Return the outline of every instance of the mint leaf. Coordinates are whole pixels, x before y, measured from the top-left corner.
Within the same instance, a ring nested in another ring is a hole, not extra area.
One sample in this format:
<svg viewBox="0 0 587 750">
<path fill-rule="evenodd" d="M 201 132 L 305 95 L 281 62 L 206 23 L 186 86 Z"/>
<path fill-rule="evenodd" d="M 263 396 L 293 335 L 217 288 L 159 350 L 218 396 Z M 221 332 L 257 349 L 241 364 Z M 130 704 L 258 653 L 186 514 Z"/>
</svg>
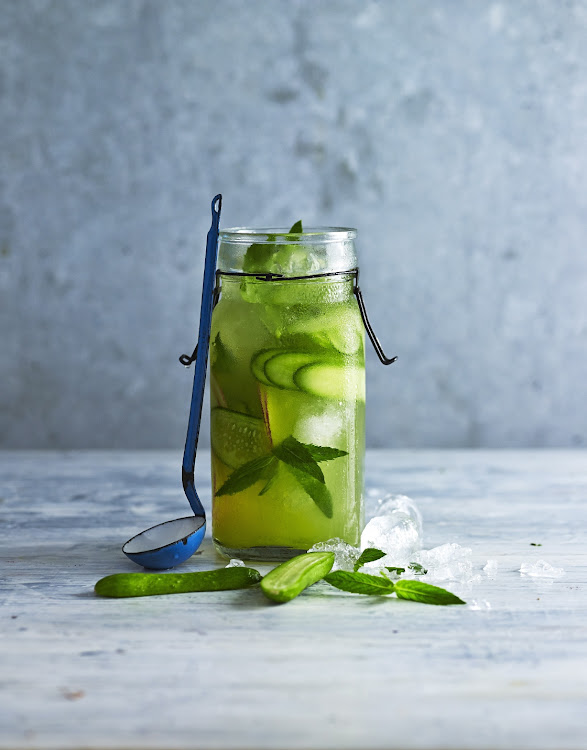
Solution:
<svg viewBox="0 0 587 750">
<path fill-rule="evenodd" d="M 263 478 L 267 479 L 267 482 L 258 494 L 261 496 L 265 494 L 273 485 L 275 481 L 279 464 L 278 460 L 274 457 L 272 457 L 272 461 L 268 465 L 265 470 L 263 474 Z"/>
<path fill-rule="evenodd" d="M 364 565 L 370 562 L 373 562 L 384 557 L 385 557 L 386 553 L 378 549 L 374 548 L 366 548 L 361 554 L 354 566 L 354 571 L 356 572 Z"/>
<path fill-rule="evenodd" d="M 247 249 L 243 263 L 243 272 L 248 273 L 265 273 L 270 272 L 274 256 L 279 247 L 275 243 L 276 235 L 267 235 L 267 243 L 252 243 Z M 300 234 L 303 232 L 301 219 L 295 223 L 289 231 L 289 234 Z"/>
<path fill-rule="evenodd" d="M 267 272 L 271 265 L 271 260 L 276 248 L 276 244 L 254 243 L 247 248 L 243 262 L 243 272 L 248 273 L 260 273 Z"/>
<path fill-rule="evenodd" d="M 530 543 L 530 546 L 539 547 L 543 546 L 542 545 L 541 543 Z"/>
<path fill-rule="evenodd" d="M 349 454 L 345 451 L 325 446 L 319 446 L 311 444 L 303 444 L 316 462 L 329 461 Z"/>
<path fill-rule="evenodd" d="M 375 576 L 358 572 L 336 571 L 326 575 L 324 578 L 329 584 L 341 590 L 353 593 L 368 595 L 384 595 L 391 594 L 394 589 L 394 584 L 387 578 L 380 576 Z"/>
<path fill-rule="evenodd" d="M 465 602 L 455 595 L 444 589 L 423 582 L 410 580 L 400 580 L 395 582 L 395 591 L 398 598 L 408 600 L 435 605 L 448 605 L 465 604 Z"/>
<path fill-rule="evenodd" d="M 272 455 L 268 455 L 253 459 L 233 471 L 221 487 L 216 491 L 216 496 L 231 495 L 241 491 L 251 486 L 264 477 L 267 470 L 271 463 L 275 460 Z"/>
<path fill-rule="evenodd" d="M 331 494 L 326 485 L 320 482 L 313 477 L 297 469 L 290 465 L 286 465 L 288 469 L 296 479 L 302 488 L 312 499 L 318 507 L 324 514 L 328 518 L 332 518 L 333 514 L 333 504 Z"/>
<path fill-rule="evenodd" d="M 216 370 L 224 372 L 232 372 L 236 363 L 234 355 L 228 350 L 222 341 L 219 333 L 218 332 L 210 348 L 212 361 Z"/>
<path fill-rule="evenodd" d="M 290 436 L 277 446 L 273 447 L 273 454 L 280 460 L 298 470 L 305 473 L 324 484 L 325 480 L 322 471 L 306 446 Z"/>
<path fill-rule="evenodd" d="M 423 575 L 427 574 L 428 571 L 420 564 L 413 562 L 408 564 L 408 568 L 413 571 L 417 575 Z"/>
<path fill-rule="evenodd" d="M 386 568 L 389 572 L 394 573 L 398 575 L 400 575 L 405 572 L 405 568 L 401 567 L 394 567 L 386 566 Z"/>
</svg>

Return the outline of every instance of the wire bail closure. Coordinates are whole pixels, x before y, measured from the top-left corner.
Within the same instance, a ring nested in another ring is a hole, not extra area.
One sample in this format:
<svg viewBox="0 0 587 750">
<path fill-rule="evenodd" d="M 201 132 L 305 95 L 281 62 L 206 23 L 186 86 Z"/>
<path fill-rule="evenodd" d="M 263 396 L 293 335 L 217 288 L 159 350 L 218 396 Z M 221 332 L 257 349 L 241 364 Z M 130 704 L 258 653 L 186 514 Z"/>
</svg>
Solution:
<svg viewBox="0 0 587 750">
<path fill-rule="evenodd" d="M 369 320 L 367 313 L 363 296 L 358 283 L 360 269 L 356 268 L 349 271 L 339 271 L 301 276 L 285 276 L 281 274 L 274 273 L 258 274 L 260 273 L 228 272 L 216 271 L 216 285 L 213 293 L 212 306 L 213 310 L 219 300 L 221 292 L 221 286 L 220 279 L 221 275 L 253 278 L 260 281 L 271 281 L 278 280 L 282 281 L 311 279 L 334 276 L 353 275 L 354 279 L 353 292 L 356 298 L 365 329 L 379 359 L 383 365 L 389 365 L 395 362 L 398 357 L 394 356 L 390 358 L 386 356 Z M 183 354 L 178 358 L 181 364 L 188 368 L 196 360 L 197 345 L 191 355 Z"/>
</svg>

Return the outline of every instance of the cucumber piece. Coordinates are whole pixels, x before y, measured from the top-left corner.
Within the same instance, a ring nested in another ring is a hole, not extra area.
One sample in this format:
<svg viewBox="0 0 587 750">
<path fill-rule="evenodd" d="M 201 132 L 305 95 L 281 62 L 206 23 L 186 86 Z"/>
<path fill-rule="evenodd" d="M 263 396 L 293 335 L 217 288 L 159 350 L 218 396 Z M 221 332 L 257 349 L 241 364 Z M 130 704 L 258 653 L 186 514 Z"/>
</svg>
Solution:
<svg viewBox="0 0 587 750">
<path fill-rule="evenodd" d="M 291 351 L 281 351 L 265 361 L 265 375 L 271 385 L 284 389 L 297 390 L 297 387 L 294 382 L 294 375 L 297 370 L 306 365 L 320 361 L 315 354 Z"/>
<path fill-rule="evenodd" d="M 334 563 L 334 552 L 313 552 L 297 556 L 281 564 L 268 573 L 261 581 L 261 589 L 266 596 L 273 601 L 283 603 L 291 600 L 301 593 L 304 589 L 322 579 L 331 569 Z"/>
<path fill-rule="evenodd" d="M 273 384 L 268 379 L 265 373 L 265 365 L 268 360 L 284 351 L 280 349 L 266 349 L 268 350 L 263 350 L 254 355 L 251 361 L 251 370 L 254 377 L 260 382 L 268 386 Z"/>
<path fill-rule="evenodd" d="M 294 375 L 294 382 L 299 389 L 314 396 L 340 400 L 365 399 L 365 369 L 351 365 L 325 364 L 316 363 L 301 367 Z"/>
<path fill-rule="evenodd" d="M 216 407 L 211 410 L 211 437 L 212 449 L 218 459 L 231 468 L 236 468 L 252 460 L 268 453 L 271 449 L 270 441 L 266 431 L 264 420 L 220 407 Z"/>
<path fill-rule="evenodd" d="M 151 574 L 147 573 L 125 573 L 109 575 L 99 580 L 95 585 L 95 592 L 98 596 L 119 598 L 182 593 L 202 591 L 214 591 L 244 588 L 258 583 L 261 579 L 259 572 L 251 568 L 243 567 L 234 567 L 200 572 Z"/>
</svg>

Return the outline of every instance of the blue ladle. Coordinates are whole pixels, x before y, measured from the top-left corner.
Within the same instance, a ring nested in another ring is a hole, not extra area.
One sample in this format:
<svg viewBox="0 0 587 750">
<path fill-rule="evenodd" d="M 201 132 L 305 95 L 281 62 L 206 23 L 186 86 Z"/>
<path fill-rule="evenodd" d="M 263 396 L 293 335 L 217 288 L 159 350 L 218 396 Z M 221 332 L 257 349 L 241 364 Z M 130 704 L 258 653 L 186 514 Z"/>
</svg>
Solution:
<svg viewBox="0 0 587 750">
<path fill-rule="evenodd" d="M 207 239 L 198 340 L 196 351 L 194 379 L 182 468 L 182 480 L 184 491 L 194 515 L 165 522 L 150 528 L 133 537 L 125 543 L 122 549 L 129 559 L 143 567 L 153 569 L 168 569 L 185 561 L 198 549 L 205 535 L 206 525 L 205 511 L 196 491 L 194 480 L 194 471 L 202 408 L 207 365 L 218 246 L 218 236 L 222 197 L 219 193 L 212 201 L 212 222 Z"/>
</svg>

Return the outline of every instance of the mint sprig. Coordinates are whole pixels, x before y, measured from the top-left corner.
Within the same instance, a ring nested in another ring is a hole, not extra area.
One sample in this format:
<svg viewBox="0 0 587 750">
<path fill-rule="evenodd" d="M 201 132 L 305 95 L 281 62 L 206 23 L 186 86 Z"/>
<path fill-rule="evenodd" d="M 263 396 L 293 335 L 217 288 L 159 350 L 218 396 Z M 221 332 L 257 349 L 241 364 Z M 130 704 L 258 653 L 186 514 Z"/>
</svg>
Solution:
<svg viewBox="0 0 587 750">
<path fill-rule="evenodd" d="M 231 495 L 235 494 L 246 489 L 267 476 L 270 481 L 271 468 L 275 460 L 274 456 L 270 454 L 269 455 L 256 458 L 246 463 L 233 471 L 225 482 L 216 492 L 216 496 Z"/>
<path fill-rule="evenodd" d="M 384 576 L 376 576 L 358 572 L 342 571 L 336 571 L 326 575 L 324 579 L 327 583 L 341 590 L 353 593 L 368 595 L 387 595 L 392 593 L 394 589 L 394 583 Z"/>
<path fill-rule="evenodd" d="M 394 587 L 395 592 L 398 598 L 408 600 L 435 605 L 450 605 L 465 604 L 465 602 L 455 595 L 445 589 L 428 584 L 420 581 L 408 580 L 400 580 L 395 582 Z"/>
<path fill-rule="evenodd" d="M 366 548 L 361 554 L 354 566 L 354 572 L 356 572 L 364 565 L 370 562 L 373 562 L 380 559 L 386 555 L 386 553 L 379 549 L 375 548 Z"/>
<path fill-rule="evenodd" d="M 272 449 L 271 453 L 248 462 L 234 470 L 216 493 L 217 496 L 231 495 L 244 490 L 263 479 L 265 484 L 258 494 L 263 495 L 270 490 L 276 479 L 280 462 L 285 464 L 300 486 L 312 499 L 328 519 L 333 517 L 333 503 L 331 494 L 325 483 L 325 479 L 319 463 L 329 461 L 349 454 L 345 451 L 335 448 L 302 443 L 291 436 Z"/>
<path fill-rule="evenodd" d="M 400 580 L 393 582 L 383 574 L 376 576 L 358 572 L 336 571 L 325 575 L 324 580 L 335 587 L 348 592 L 364 595 L 386 595 L 396 592 L 396 598 L 434 605 L 449 605 L 466 604 L 459 597 L 444 589 L 420 581 L 406 580 Z"/>
<path fill-rule="evenodd" d="M 348 452 L 340 449 L 324 446 L 319 446 L 311 444 L 303 444 L 314 460 L 318 463 L 331 460 L 348 455 Z"/>
<path fill-rule="evenodd" d="M 390 571 L 389 572 L 397 574 L 398 576 L 404 573 L 406 568 L 402 567 L 386 566 L 386 570 Z"/>
<path fill-rule="evenodd" d="M 310 475 L 301 471 L 290 465 L 286 466 L 290 472 L 295 478 L 301 487 L 311 498 L 317 506 L 327 518 L 332 518 L 333 514 L 333 503 L 331 494 L 325 483 L 320 482 Z"/>
<path fill-rule="evenodd" d="M 413 562 L 412 562 L 408 564 L 408 568 L 413 571 L 416 575 L 423 575 L 427 574 L 428 571 L 421 564 Z"/>
<path fill-rule="evenodd" d="M 270 267 L 274 255 L 278 248 L 275 235 L 267 235 L 268 243 L 252 243 L 247 249 L 243 263 L 243 272 L 248 273 L 267 273 Z M 288 234 L 303 234 L 302 221 L 298 220 L 291 228 Z"/>
<path fill-rule="evenodd" d="M 274 447 L 272 453 L 280 460 L 297 470 L 306 473 L 318 481 L 324 484 L 325 480 L 323 473 L 317 462 L 313 457 L 311 453 L 305 445 L 301 443 L 292 436 L 290 436 L 281 443 Z"/>
<path fill-rule="evenodd" d="M 273 456 L 272 462 L 270 462 L 263 473 L 263 478 L 267 480 L 264 486 L 258 494 L 261 496 L 268 492 L 273 485 L 276 479 L 279 466 L 279 462 L 277 458 Z"/>
</svg>

